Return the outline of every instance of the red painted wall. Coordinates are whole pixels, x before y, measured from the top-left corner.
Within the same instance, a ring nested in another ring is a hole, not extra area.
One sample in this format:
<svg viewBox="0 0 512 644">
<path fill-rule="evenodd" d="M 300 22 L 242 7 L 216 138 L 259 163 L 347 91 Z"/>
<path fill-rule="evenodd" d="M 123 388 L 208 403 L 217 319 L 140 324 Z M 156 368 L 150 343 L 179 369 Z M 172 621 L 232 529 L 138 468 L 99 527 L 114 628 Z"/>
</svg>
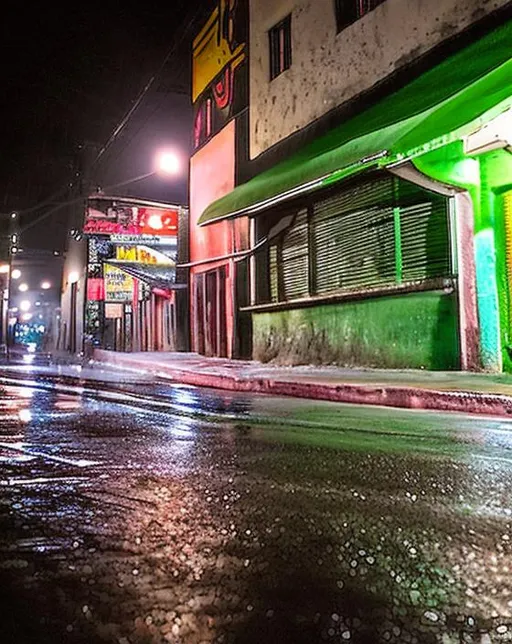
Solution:
<svg viewBox="0 0 512 644">
<path fill-rule="evenodd" d="M 215 261 L 215 257 L 220 257 L 233 253 L 233 221 L 225 221 L 205 227 L 197 226 L 198 218 L 209 204 L 233 190 L 235 186 L 235 120 L 226 125 L 222 130 L 191 158 L 190 175 L 190 263 L 209 259 L 214 260 L 191 268 L 190 298 L 191 302 L 192 342 L 195 346 L 195 324 L 196 310 L 194 276 L 217 267 L 223 264 L 229 264 L 228 260 Z M 225 306 L 228 356 L 232 356 L 233 352 L 232 340 L 233 324 L 232 272 L 229 265 L 227 270 Z"/>
<path fill-rule="evenodd" d="M 209 204 L 233 190 L 235 177 L 235 121 L 233 120 L 210 141 L 191 158 L 190 171 L 190 262 L 229 254 L 232 250 L 230 228 L 230 223 L 226 221 L 200 228 L 196 225 L 199 217 Z"/>
</svg>

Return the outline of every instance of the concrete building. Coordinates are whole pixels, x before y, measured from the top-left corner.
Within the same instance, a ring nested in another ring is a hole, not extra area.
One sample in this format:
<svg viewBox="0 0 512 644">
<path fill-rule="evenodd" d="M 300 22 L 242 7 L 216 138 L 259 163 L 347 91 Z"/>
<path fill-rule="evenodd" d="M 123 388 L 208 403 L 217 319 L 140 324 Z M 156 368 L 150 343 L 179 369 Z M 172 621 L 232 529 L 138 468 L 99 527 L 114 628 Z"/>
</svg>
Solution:
<svg viewBox="0 0 512 644">
<path fill-rule="evenodd" d="M 248 155 L 247 126 L 248 68 L 247 57 L 248 1 L 220 0 L 194 40 L 193 59 L 192 98 L 194 106 L 193 152 L 190 164 L 190 291 L 192 349 L 209 356 L 239 357 L 250 353 L 250 315 L 240 312 L 240 306 L 248 302 L 247 251 L 249 244 L 248 218 L 244 217 L 218 223 L 206 228 L 197 227 L 198 219 L 209 204 L 233 190 L 240 181 L 240 176 Z"/>
<path fill-rule="evenodd" d="M 504 0 L 487 2 L 451 0 L 276 0 L 249 0 L 249 122 L 234 131 L 236 151 L 248 146 L 248 159 L 236 165 L 235 182 L 223 184 L 224 194 L 211 195 L 195 209 L 192 226 L 226 235 L 229 227 L 248 218 L 250 229 L 250 302 L 237 301 L 236 312 L 251 316 L 253 357 L 285 363 L 322 363 L 399 368 L 512 370 L 512 337 L 512 236 L 511 73 L 511 3 Z"/>
</svg>

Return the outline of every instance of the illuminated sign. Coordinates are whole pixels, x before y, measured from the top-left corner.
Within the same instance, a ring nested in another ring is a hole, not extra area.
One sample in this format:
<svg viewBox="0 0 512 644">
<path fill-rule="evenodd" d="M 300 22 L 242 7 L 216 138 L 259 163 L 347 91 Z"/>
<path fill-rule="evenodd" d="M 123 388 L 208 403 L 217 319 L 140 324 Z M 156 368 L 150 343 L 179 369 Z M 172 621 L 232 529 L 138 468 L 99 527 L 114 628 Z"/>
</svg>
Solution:
<svg viewBox="0 0 512 644">
<path fill-rule="evenodd" d="M 130 246 L 120 245 L 116 247 L 116 259 L 120 261 L 155 265 L 174 265 L 172 258 L 157 250 L 146 246 L 136 245 L 138 246 Z"/>
<path fill-rule="evenodd" d="M 104 264 L 104 283 L 105 301 L 110 302 L 130 302 L 133 298 L 133 278 L 122 270 L 109 264 Z"/>
<path fill-rule="evenodd" d="M 93 199 L 89 199 L 84 228 L 84 234 L 119 234 L 137 237 L 143 235 L 151 237 L 155 236 L 164 237 L 176 237 L 178 232 L 179 209 L 139 206 L 108 199 Z"/>
<path fill-rule="evenodd" d="M 164 246 L 166 247 L 177 248 L 177 242 L 175 237 L 164 237 L 144 235 L 110 234 L 109 241 L 114 244 L 139 244 L 143 243 L 152 246 Z"/>
<path fill-rule="evenodd" d="M 104 286 L 104 282 L 103 278 L 87 278 L 87 301 L 101 301 L 105 299 Z"/>
</svg>

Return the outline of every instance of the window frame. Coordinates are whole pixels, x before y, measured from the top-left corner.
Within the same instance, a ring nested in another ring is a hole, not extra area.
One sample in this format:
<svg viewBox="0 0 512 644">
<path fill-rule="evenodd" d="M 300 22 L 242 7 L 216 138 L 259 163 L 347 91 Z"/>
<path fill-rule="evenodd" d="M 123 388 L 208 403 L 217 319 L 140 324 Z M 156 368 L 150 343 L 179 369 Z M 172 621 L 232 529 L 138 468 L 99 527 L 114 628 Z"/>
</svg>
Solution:
<svg viewBox="0 0 512 644">
<path fill-rule="evenodd" d="M 270 81 L 274 80 L 284 72 L 291 67 L 292 61 L 291 23 L 292 13 L 290 13 L 275 25 L 268 31 L 269 41 L 269 67 Z"/>
<path fill-rule="evenodd" d="M 336 33 L 339 33 L 371 12 L 386 0 L 334 0 L 334 7 L 336 23 Z M 346 10 L 345 4 L 350 3 L 354 14 L 348 18 L 344 17 Z"/>
</svg>

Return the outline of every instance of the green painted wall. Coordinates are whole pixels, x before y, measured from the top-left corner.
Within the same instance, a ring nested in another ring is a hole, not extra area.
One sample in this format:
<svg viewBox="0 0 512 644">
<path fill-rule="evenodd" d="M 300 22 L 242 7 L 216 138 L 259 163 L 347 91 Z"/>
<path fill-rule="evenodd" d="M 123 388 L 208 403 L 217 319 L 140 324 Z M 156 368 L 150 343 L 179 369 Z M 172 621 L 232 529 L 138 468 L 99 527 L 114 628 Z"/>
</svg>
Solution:
<svg viewBox="0 0 512 644">
<path fill-rule="evenodd" d="M 254 357 L 264 362 L 274 361 L 280 364 L 329 364 L 389 368 L 422 368 L 436 370 L 451 370 L 459 368 L 459 347 L 457 323 L 457 305 L 455 295 L 436 291 L 332 304 L 282 311 L 253 314 L 253 341 Z"/>
<path fill-rule="evenodd" d="M 495 371 L 512 371 L 511 349 L 512 339 L 509 301 L 511 288 L 506 273 L 506 259 L 505 226 L 502 201 L 498 194 L 512 185 L 512 155 L 501 149 L 470 158 L 464 154 L 462 142 L 458 141 L 413 160 L 416 167 L 428 176 L 448 184 L 462 187 L 469 191 L 473 203 L 475 236 L 474 240 L 481 358 L 484 369 Z"/>
</svg>

